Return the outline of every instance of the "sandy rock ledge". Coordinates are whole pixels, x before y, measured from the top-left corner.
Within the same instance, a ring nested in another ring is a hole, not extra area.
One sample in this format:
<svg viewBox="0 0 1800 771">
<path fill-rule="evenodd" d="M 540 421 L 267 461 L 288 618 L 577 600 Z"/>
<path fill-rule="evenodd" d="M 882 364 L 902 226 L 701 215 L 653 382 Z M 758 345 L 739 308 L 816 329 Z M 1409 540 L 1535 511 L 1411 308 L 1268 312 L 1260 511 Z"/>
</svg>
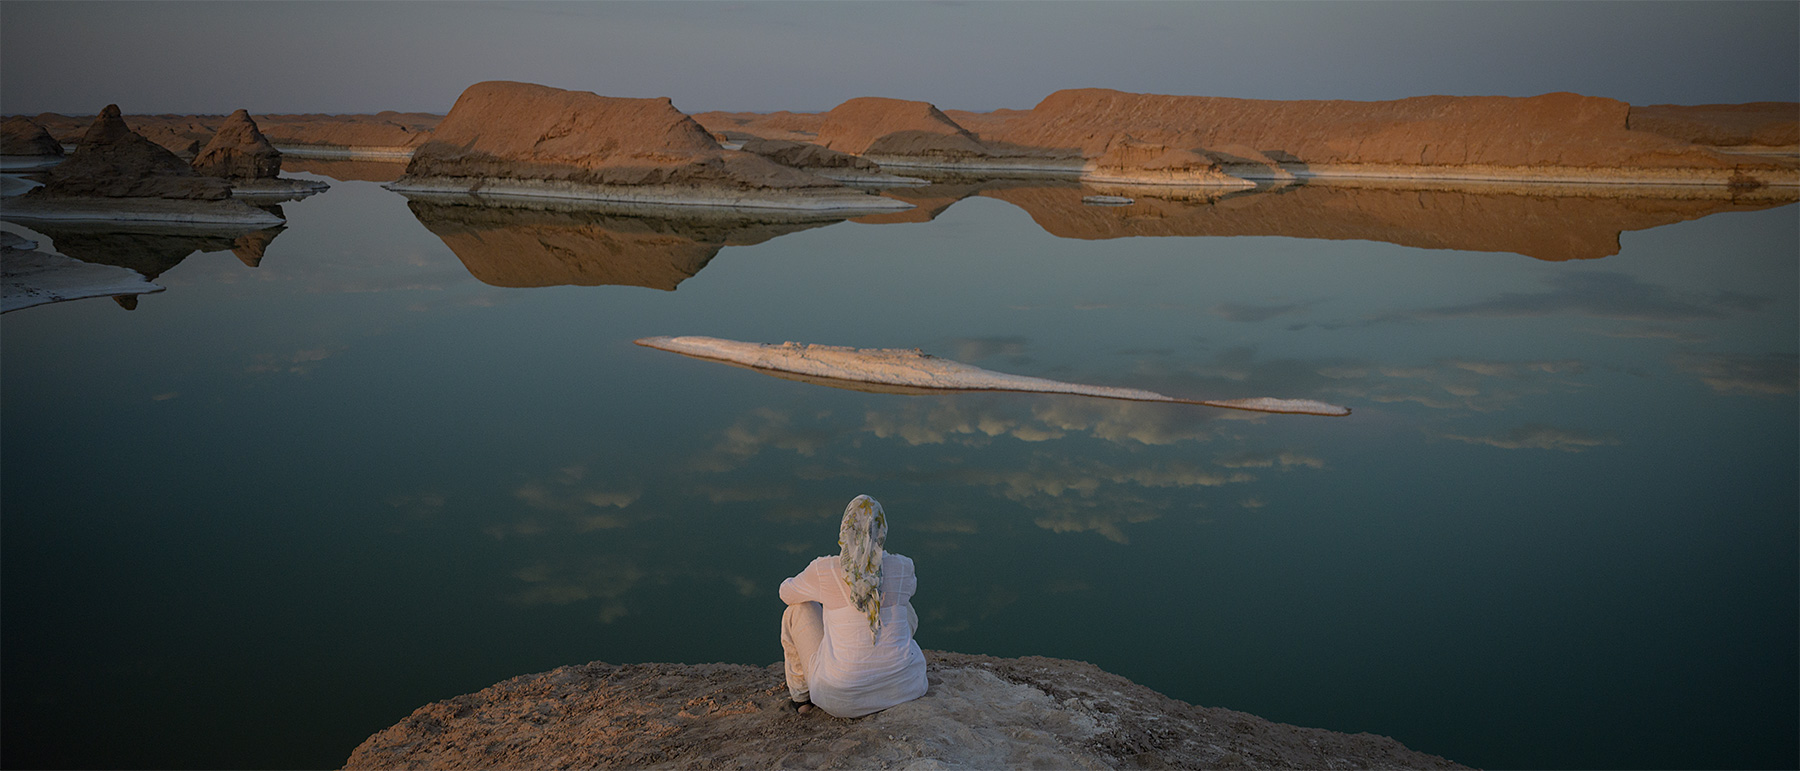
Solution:
<svg viewBox="0 0 1800 771">
<path fill-rule="evenodd" d="M 1295 727 L 1224 709 L 1195 707 L 1082 662 L 1039 657 L 1009 658 L 927 651 L 930 691 L 922 698 L 861 719 L 843 721 L 818 713 L 803 717 L 789 711 L 780 666 L 589 663 L 511 679 L 478 692 L 424 706 L 399 723 L 372 736 L 352 752 L 345 769 L 500 768 L 858 768 L 931 769 L 1020 767 L 1086 769 L 1139 768 L 1464 768 L 1442 757 L 1416 752 L 1387 737 Z"/>
</svg>

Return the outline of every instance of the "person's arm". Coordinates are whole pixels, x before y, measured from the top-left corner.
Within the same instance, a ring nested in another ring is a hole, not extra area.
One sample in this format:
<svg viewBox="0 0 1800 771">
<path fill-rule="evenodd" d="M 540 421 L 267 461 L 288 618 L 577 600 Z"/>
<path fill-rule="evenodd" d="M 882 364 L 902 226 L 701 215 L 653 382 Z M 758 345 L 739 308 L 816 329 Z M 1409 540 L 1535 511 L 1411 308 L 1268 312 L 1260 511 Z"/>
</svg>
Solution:
<svg viewBox="0 0 1800 771">
<path fill-rule="evenodd" d="M 814 567 L 819 560 L 815 561 L 799 574 L 784 580 L 779 588 L 779 596 L 785 604 L 792 605 L 804 602 L 819 602 L 819 592 Z"/>
</svg>

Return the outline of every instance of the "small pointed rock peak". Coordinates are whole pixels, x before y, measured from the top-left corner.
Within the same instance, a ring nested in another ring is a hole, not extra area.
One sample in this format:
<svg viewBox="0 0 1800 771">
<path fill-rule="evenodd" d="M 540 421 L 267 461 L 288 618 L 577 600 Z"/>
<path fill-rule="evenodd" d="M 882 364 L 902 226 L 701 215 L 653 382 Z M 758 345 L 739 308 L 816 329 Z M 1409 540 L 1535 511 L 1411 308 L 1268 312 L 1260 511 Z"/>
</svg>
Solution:
<svg viewBox="0 0 1800 771">
<path fill-rule="evenodd" d="M 238 109 L 225 119 L 207 145 L 196 153 L 191 165 L 195 171 L 203 175 L 231 179 L 272 179 L 278 177 L 281 166 L 281 154 L 266 138 L 245 109 Z"/>
<path fill-rule="evenodd" d="M 82 148 L 94 143 L 111 143 L 117 141 L 126 134 L 134 134 L 124 121 L 119 107 L 115 104 L 109 104 L 98 114 L 79 144 Z"/>
<path fill-rule="evenodd" d="M 108 105 L 96 118 L 83 137 L 74 155 L 46 172 L 45 186 L 34 193 L 48 196 L 105 197 L 155 197 L 177 199 L 219 200 L 231 196 L 231 186 L 223 180 L 198 177 L 189 165 L 170 151 L 128 128 L 117 105 Z"/>
</svg>

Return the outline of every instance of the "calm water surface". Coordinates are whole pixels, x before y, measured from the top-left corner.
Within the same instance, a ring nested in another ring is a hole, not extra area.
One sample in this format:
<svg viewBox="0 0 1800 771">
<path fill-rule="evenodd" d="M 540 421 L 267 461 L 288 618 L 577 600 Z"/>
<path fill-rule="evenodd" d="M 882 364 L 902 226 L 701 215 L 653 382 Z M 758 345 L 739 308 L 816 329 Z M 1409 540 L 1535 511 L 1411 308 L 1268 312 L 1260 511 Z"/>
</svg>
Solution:
<svg viewBox="0 0 1800 771">
<path fill-rule="evenodd" d="M 1414 748 L 1480 767 L 1792 767 L 1797 763 L 1799 436 L 1796 207 L 1624 212 L 1594 227 L 1581 200 L 1413 196 L 1405 227 L 1365 212 L 1392 193 L 1297 191 L 1265 221 L 1231 214 L 1243 199 L 1102 211 L 1078 206 L 1081 189 L 1023 183 L 970 194 L 949 184 L 913 192 L 920 222 L 700 223 L 573 213 L 510 213 L 408 201 L 365 181 L 283 207 L 290 221 L 253 268 L 218 244 L 179 246 L 134 312 L 103 298 L 28 309 L 3 318 L 4 761 L 7 766 L 336 767 L 363 738 L 422 706 L 520 674 L 586 661 L 776 662 L 779 581 L 835 547 L 836 517 L 854 494 L 873 494 L 890 512 L 890 547 L 917 560 L 924 648 L 1087 660 L 1181 699 L 1307 726 L 1390 735 Z M 1272 396 L 1325 399 L 1356 410 L 1341 420 L 1032 395 L 899 396 L 827 389 L 633 346 L 637 337 L 680 334 L 922 350 L 999 371 L 1209 398 Z M 122 248 L 69 232 L 57 244 L 115 254 Z"/>
</svg>

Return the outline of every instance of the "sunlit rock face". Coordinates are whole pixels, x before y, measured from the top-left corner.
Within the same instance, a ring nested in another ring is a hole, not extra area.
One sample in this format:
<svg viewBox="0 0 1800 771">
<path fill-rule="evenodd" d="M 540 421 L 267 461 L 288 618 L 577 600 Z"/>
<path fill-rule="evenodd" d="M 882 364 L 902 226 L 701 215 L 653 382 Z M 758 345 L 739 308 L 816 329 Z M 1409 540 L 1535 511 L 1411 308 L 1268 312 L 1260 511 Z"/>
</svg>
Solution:
<svg viewBox="0 0 1800 771">
<path fill-rule="evenodd" d="M 0 154 L 12 156 L 41 156 L 60 157 L 64 155 L 64 149 L 44 127 L 24 117 L 11 117 L 0 123 Z"/>
<path fill-rule="evenodd" d="M 1790 148 L 1800 144 L 1800 126 L 1793 103 L 1687 107 L 1661 106 L 1637 108 L 1616 100 L 1561 92 L 1529 97 L 1427 96 L 1385 101 L 1310 100 L 1286 101 L 1128 93 L 1101 88 L 1056 91 L 1030 110 L 941 111 L 926 103 L 876 98 L 853 99 L 823 114 L 767 116 L 707 113 L 708 126 L 737 141 L 749 136 L 812 141 L 835 150 L 874 157 L 885 163 L 1067 167 L 1090 178 L 1167 184 L 1172 158 L 1156 159 L 1165 153 L 1188 154 L 1218 163 L 1223 174 L 1278 179 L 1310 174 L 1433 178 L 1701 184 L 1794 184 L 1800 180 L 1800 164 L 1791 158 L 1719 153 L 1713 146 Z M 1143 158 L 1120 158 L 1120 145 L 1163 148 Z M 1200 164 L 1191 159 L 1174 166 L 1193 168 Z"/>
<path fill-rule="evenodd" d="M 1696 144 L 1725 147 L 1781 148 L 1791 151 L 1800 148 L 1800 102 L 1757 102 L 1741 104 L 1631 106 L 1627 123 L 1632 130 L 1653 133 Z"/>
<path fill-rule="evenodd" d="M 90 126 L 73 155 L 47 172 L 45 186 L 32 194 L 53 197 L 156 198 L 199 200 L 221 200 L 231 196 L 231 185 L 224 180 L 201 176 L 172 152 L 132 131 L 124 122 L 116 105 L 108 105 Z"/>
<path fill-rule="evenodd" d="M 900 156 L 983 157 L 991 154 L 979 139 L 929 103 L 876 97 L 864 97 L 847 101 L 825 114 L 818 136 L 818 144 L 830 149 L 859 155 Z"/>
<path fill-rule="evenodd" d="M 992 139 L 1037 147 L 1078 147 L 1086 158 L 1100 155 L 1116 132 L 1127 132 L 1140 141 L 1184 148 L 1250 148 L 1284 162 L 1335 165 L 1545 167 L 1607 169 L 1730 168 L 1734 160 L 1667 136 L 1631 130 L 1626 120 L 1631 106 L 1619 101 L 1560 92 L 1527 98 L 1432 96 L 1374 102 L 1335 100 L 1282 101 L 1127 93 L 1102 89 L 1077 89 L 1054 92 L 1027 114 L 996 122 Z"/>
<path fill-rule="evenodd" d="M 264 136 L 246 110 L 240 109 L 231 114 L 221 125 L 211 140 L 196 156 L 190 165 L 201 175 L 233 179 L 273 179 L 279 176 L 281 168 L 281 154 Z"/>
<path fill-rule="evenodd" d="M 723 150 L 700 125 L 674 107 L 669 100 L 617 98 L 522 83 L 496 81 L 476 84 L 468 88 L 430 138 L 416 150 L 407 172 L 409 177 L 481 177 L 637 185 L 681 183 L 774 188 L 838 187 L 835 183 L 780 166 L 757 156 Z"/>
</svg>

